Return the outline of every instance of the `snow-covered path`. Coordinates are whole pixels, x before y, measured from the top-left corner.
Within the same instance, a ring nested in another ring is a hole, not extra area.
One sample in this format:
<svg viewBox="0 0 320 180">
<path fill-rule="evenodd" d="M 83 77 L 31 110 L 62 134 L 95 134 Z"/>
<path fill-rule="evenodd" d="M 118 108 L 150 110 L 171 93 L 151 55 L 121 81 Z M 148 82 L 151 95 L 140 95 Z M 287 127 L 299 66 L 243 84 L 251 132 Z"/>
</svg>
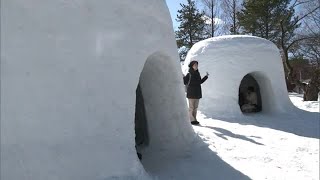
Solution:
<svg viewBox="0 0 320 180">
<path fill-rule="evenodd" d="M 300 136 L 290 133 L 268 128 L 251 125 L 241 125 L 241 124 L 209 119 L 202 117 L 201 122 L 201 126 L 194 126 L 195 130 L 204 141 L 209 144 L 211 149 L 222 159 L 236 169 L 253 179 L 271 179 L 275 180 L 284 179 L 306 179 L 319 180 L 319 139 Z"/>
<path fill-rule="evenodd" d="M 202 140 L 195 143 L 194 147 L 198 147 L 179 155 L 172 155 L 172 157 L 164 152 L 157 154 L 157 158 L 148 159 L 148 154 L 142 161 L 147 172 L 156 179 L 190 180 L 197 179 L 208 180 L 215 179 L 220 180 L 249 179 L 260 180 L 264 179 L 273 180 L 319 180 L 319 131 L 320 113 L 312 112 L 307 112 L 297 109 L 297 114 L 291 117 L 287 115 L 277 115 L 267 116 L 258 114 L 242 117 L 238 119 L 225 119 L 221 120 L 213 119 L 204 115 L 201 111 L 198 116 L 201 126 L 193 126 L 194 130 Z M 319 102 L 302 102 L 300 95 L 290 95 L 290 97 L 297 107 L 304 107 L 305 110 L 314 111 L 319 106 Z M 316 108 L 308 108 L 307 103 L 312 103 Z"/>
<path fill-rule="evenodd" d="M 305 124 L 297 119 L 292 119 L 292 124 L 289 119 L 279 119 L 270 117 L 270 119 L 262 118 L 256 118 L 260 120 L 255 122 L 253 118 L 241 123 L 236 122 L 228 122 L 220 120 L 216 120 L 206 117 L 202 114 L 198 115 L 202 126 L 193 126 L 197 133 L 219 157 L 236 169 L 253 179 L 270 179 L 277 180 L 281 179 L 314 180 L 319 180 L 319 128 L 320 114 L 311 113 L 311 119 L 304 119 L 305 123 L 317 127 L 313 129 L 302 128 Z M 295 105 L 300 108 L 308 111 L 315 112 L 319 109 L 319 102 L 303 102 L 301 95 L 295 94 L 289 94 L 290 98 Z M 283 129 L 276 121 L 282 121 L 282 124 L 288 128 Z M 312 135 L 306 131 L 314 131 L 316 132 Z M 276 127 L 268 127 L 267 124 L 272 124 Z M 269 121 L 269 123 L 265 123 L 259 121 Z M 292 127 L 292 131 L 286 132 Z"/>
</svg>

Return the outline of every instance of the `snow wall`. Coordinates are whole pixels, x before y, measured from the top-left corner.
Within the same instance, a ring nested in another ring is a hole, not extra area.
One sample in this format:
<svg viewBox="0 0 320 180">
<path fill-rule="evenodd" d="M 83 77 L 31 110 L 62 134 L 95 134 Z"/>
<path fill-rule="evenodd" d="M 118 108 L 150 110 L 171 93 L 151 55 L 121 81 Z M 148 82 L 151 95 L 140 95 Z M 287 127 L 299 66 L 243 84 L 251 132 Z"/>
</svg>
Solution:
<svg viewBox="0 0 320 180">
<path fill-rule="evenodd" d="M 144 150 L 156 156 L 158 151 L 166 151 L 172 154 L 185 150 L 196 137 L 188 120 L 187 107 L 182 81 L 182 77 L 172 24 L 165 0 L 122 0 L 94 1 L 80 0 L 74 1 L 54 0 L 25 1 L 19 0 L 1 0 L 1 180 L 20 180 L 24 179 L 45 180 L 101 180 L 123 177 L 147 178 L 148 176 L 136 153 L 134 121 L 135 115 L 136 87 L 140 84 L 145 106 L 148 124 L 149 144 Z"/>
<path fill-rule="evenodd" d="M 243 115 L 239 105 L 239 90 L 242 80 L 247 75 L 256 80 L 254 81 L 259 85 L 262 107 L 262 113 L 268 114 L 273 113 L 282 113 L 291 112 L 296 109 L 289 99 L 286 86 L 283 66 L 279 50 L 272 42 L 258 37 L 239 35 L 230 35 L 212 38 L 201 41 L 195 44 L 190 50 L 182 67 L 184 74 L 188 72 L 188 64 L 193 60 L 199 61 L 199 71 L 202 76 L 209 72 L 209 78 L 202 86 L 203 94 L 203 98 L 200 103 L 199 109 L 206 113 L 210 113 L 211 117 L 221 118 L 226 117 L 238 117 Z"/>
</svg>

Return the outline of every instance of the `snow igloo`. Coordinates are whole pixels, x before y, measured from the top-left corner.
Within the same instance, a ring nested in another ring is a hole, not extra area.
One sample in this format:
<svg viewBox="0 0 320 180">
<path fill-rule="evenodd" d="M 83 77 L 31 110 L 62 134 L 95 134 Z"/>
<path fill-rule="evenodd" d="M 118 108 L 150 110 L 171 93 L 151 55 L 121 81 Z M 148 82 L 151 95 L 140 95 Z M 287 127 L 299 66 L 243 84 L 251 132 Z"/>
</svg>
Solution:
<svg viewBox="0 0 320 180">
<path fill-rule="evenodd" d="M 233 116 L 238 117 L 243 115 L 241 108 L 241 95 L 246 91 L 248 87 L 253 87 L 257 94 L 257 99 L 258 103 L 261 108 L 261 114 L 286 113 L 294 108 L 288 96 L 285 80 L 284 71 L 279 49 L 271 42 L 265 39 L 257 37 L 244 35 L 230 35 L 211 38 L 198 42 L 192 47 L 188 53 L 182 69 L 186 75 L 188 68 L 188 64 L 193 60 L 199 61 L 199 70 L 201 74 L 210 73 L 209 79 L 202 85 L 203 93 L 203 98 L 199 107 L 203 112 L 210 113 L 210 116 L 220 118 Z"/>
<path fill-rule="evenodd" d="M 139 161 L 136 152 L 136 133 L 145 138 L 142 149 L 144 158 L 151 158 L 165 151 L 173 155 L 185 150 L 196 137 L 188 119 L 187 106 L 183 89 L 182 77 L 172 23 L 168 9 L 164 0 L 138 0 L 133 2 L 129 0 L 90 1 L 84 0 L 71 1 L 59 0 L 23 1 L 19 0 L 1 0 L 1 180 L 21 179 L 45 180 L 98 180 L 121 177 L 135 177 L 136 179 L 148 177 L 146 170 L 149 168 Z M 135 123 L 141 125 L 135 128 Z M 139 117 L 143 117 L 140 123 Z"/>
</svg>

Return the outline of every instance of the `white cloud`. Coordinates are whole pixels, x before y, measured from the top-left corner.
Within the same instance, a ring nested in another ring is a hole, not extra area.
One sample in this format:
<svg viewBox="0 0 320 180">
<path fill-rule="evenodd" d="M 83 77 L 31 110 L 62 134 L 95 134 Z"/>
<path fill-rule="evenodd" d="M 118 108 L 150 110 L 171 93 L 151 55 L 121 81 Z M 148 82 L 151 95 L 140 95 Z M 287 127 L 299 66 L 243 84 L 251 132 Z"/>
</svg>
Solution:
<svg viewBox="0 0 320 180">
<path fill-rule="evenodd" d="M 219 25 L 224 24 L 224 21 L 222 19 L 215 17 L 214 19 L 214 23 L 215 25 Z M 202 17 L 204 19 L 206 24 L 212 24 L 211 18 L 205 15 Z"/>
</svg>

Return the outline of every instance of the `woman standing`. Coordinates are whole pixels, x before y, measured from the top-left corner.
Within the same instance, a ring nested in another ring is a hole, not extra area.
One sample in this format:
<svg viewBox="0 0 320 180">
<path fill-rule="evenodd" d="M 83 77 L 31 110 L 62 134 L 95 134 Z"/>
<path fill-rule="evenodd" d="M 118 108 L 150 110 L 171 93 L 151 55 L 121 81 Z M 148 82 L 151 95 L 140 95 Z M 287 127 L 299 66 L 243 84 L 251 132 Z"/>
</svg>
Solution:
<svg viewBox="0 0 320 180">
<path fill-rule="evenodd" d="M 207 71 L 207 74 L 202 79 L 198 70 L 198 62 L 196 61 L 191 61 L 189 65 L 189 71 L 187 75 L 183 77 L 184 83 L 187 87 L 187 96 L 189 104 L 189 115 L 191 123 L 191 124 L 195 125 L 199 124 L 199 123 L 196 118 L 197 114 L 197 110 L 199 103 L 200 98 L 202 98 L 202 95 L 201 84 L 207 80 L 209 75 Z"/>
</svg>

